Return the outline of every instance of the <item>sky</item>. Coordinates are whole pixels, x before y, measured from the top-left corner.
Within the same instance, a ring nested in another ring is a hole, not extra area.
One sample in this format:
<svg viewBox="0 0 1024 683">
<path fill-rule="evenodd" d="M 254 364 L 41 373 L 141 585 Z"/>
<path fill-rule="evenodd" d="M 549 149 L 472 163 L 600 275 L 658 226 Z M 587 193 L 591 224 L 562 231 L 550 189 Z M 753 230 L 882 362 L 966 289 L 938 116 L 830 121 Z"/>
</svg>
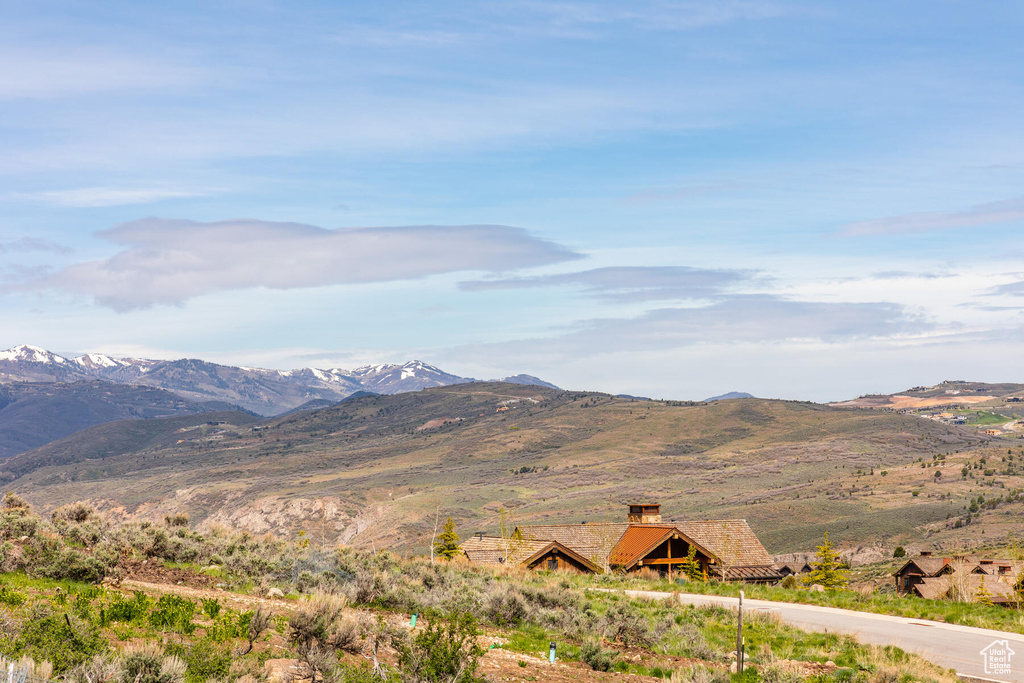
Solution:
<svg viewBox="0 0 1024 683">
<path fill-rule="evenodd" d="M 567 388 L 695 400 L 732 390 L 779 398 L 828 401 L 957 379 L 1024 383 L 1024 6 L 1020 2 L 804 2 L 744 0 L 599 2 L 512 0 L 489 2 L 50 2 L 42 0 L 0 6 L 0 302 L 0 349 L 26 342 L 65 354 L 92 352 L 151 358 L 199 357 L 216 362 L 277 368 L 342 367 L 420 359 L 456 374 L 484 379 L 526 372 Z"/>
</svg>

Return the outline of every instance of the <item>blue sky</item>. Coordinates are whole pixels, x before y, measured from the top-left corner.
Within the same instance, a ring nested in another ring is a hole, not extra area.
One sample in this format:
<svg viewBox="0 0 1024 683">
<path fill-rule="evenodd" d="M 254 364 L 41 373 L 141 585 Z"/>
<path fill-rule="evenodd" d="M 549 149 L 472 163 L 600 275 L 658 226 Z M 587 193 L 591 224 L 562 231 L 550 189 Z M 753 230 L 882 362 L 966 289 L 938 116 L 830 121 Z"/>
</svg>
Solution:
<svg viewBox="0 0 1024 683">
<path fill-rule="evenodd" d="M 27 342 L 65 353 L 92 351 L 153 357 L 197 356 L 221 362 L 283 368 L 422 359 L 456 373 L 484 378 L 526 371 L 567 387 L 693 399 L 734 389 L 765 396 L 827 400 L 955 378 L 1024 382 L 1024 238 L 1024 43 L 1024 8 L 1018 3 L 903 2 L 510 2 L 287 3 L 7 3 L 0 15 L 0 296 L 0 347 Z"/>
</svg>

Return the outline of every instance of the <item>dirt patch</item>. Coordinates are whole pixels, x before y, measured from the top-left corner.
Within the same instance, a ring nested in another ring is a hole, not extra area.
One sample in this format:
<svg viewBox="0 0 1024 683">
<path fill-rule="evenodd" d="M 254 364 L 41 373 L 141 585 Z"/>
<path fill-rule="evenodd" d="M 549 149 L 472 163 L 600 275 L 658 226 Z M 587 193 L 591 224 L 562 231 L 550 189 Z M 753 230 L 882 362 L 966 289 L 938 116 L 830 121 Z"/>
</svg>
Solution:
<svg viewBox="0 0 1024 683">
<path fill-rule="evenodd" d="M 461 421 L 461 419 L 456 419 L 446 417 L 429 420 L 417 428 L 418 431 L 437 428 L 452 424 L 457 421 Z"/>
<path fill-rule="evenodd" d="M 158 561 L 125 559 L 120 562 L 118 566 L 122 573 L 123 580 L 132 580 L 157 584 L 183 585 L 195 588 L 213 588 L 217 582 L 216 578 L 201 574 L 189 569 L 173 568 L 164 566 Z"/>
</svg>

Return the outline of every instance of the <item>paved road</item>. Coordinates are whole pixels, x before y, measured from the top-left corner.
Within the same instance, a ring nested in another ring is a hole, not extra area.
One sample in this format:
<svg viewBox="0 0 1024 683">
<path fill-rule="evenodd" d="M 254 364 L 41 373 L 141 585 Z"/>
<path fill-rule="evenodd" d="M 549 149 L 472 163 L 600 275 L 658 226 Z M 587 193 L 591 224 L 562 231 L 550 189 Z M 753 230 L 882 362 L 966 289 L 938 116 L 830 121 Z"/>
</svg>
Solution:
<svg viewBox="0 0 1024 683">
<path fill-rule="evenodd" d="M 956 670 L 961 675 L 991 680 L 1024 683 L 1024 635 L 987 629 L 969 627 L 919 619 L 914 619 L 817 606 L 748 599 L 744 599 L 744 610 L 775 613 L 785 622 L 809 631 L 841 633 L 855 636 L 860 642 L 881 645 L 895 645 L 907 651 L 914 652 L 941 666 Z M 1016 656 L 1010 658 L 1011 674 L 986 674 L 981 651 L 996 640 L 1006 640 Z M 680 594 L 678 599 L 685 604 L 726 606 L 736 608 L 738 598 L 704 595 Z M 647 591 L 626 591 L 628 595 L 655 598 L 671 598 L 671 593 Z"/>
</svg>

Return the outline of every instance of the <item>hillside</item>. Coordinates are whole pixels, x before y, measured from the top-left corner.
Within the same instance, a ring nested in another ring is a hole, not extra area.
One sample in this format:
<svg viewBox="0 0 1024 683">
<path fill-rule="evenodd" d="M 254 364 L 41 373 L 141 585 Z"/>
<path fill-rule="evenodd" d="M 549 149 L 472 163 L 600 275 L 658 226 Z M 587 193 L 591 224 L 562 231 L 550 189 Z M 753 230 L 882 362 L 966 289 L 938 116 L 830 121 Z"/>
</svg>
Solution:
<svg viewBox="0 0 1024 683">
<path fill-rule="evenodd" d="M 321 541 L 340 539 L 360 546 L 422 548 L 430 538 L 437 515 L 453 514 L 462 532 L 497 531 L 504 508 L 515 522 L 620 520 L 624 502 L 656 499 L 670 519 L 736 517 L 748 519 L 773 553 L 807 549 L 827 529 L 834 540 L 851 543 L 934 542 L 966 543 L 983 531 L 999 535 L 1019 526 L 1022 504 L 1009 493 L 1024 486 L 1020 442 L 909 415 L 796 402 L 744 399 L 704 404 L 636 400 L 510 384 L 475 383 L 389 396 L 363 396 L 334 406 L 257 423 L 234 418 L 213 430 L 181 419 L 154 421 L 168 426 L 138 437 L 139 424 L 113 424 L 90 429 L 12 460 L 3 469 L 11 487 L 45 508 L 84 498 L 115 514 L 186 512 L 205 529 L 215 523 L 291 535 L 303 530 Z M 1000 498 L 993 510 L 983 506 L 964 527 L 964 516 L 979 492 L 989 501 Z"/>
<path fill-rule="evenodd" d="M 71 383 L 34 383 L 0 384 L 0 458 L 6 458 L 67 436 L 79 430 L 102 423 L 129 418 L 144 419 L 206 412 L 223 406 L 198 403 L 157 388 L 119 385 L 101 381 L 88 381 Z"/>
</svg>

